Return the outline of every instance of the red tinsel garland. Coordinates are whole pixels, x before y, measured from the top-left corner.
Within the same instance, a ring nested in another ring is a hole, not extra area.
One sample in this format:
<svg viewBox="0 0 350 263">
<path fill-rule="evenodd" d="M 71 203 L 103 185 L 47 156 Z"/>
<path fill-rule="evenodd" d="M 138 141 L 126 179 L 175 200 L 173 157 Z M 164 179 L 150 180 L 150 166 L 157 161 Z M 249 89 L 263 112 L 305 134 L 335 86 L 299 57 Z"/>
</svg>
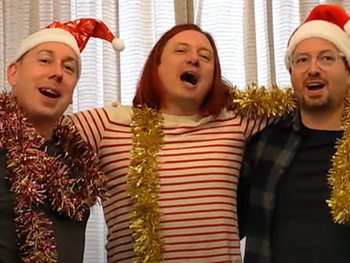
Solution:
<svg viewBox="0 0 350 263">
<path fill-rule="evenodd" d="M 7 152 L 7 178 L 11 183 L 11 190 L 15 195 L 15 204 L 14 209 L 16 217 L 17 235 L 24 263 L 52 263 L 57 261 L 56 243 L 50 227 L 52 223 L 37 207 L 46 202 L 50 204 L 52 209 L 60 214 L 64 214 L 75 220 L 81 220 L 88 209 L 96 203 L 99 197 L 104 201 L 107 197 L 105 186 L 106 179 L 104 174 L 98 170 L 99 159 L 89 146 L 82 138 L 74 125 L 70 123 L 63 124 L 63 116 L 57 123 L 54 133 L 64 151 L 65 165 L 60 162 L 60 157 L 51 157 L 41 148 L 46 139 L 38 135 L 33 126 L 29 123 L 21 107 L 12 93 L 1 93 L 0 98 L 0 141 Z"/>
</svg>

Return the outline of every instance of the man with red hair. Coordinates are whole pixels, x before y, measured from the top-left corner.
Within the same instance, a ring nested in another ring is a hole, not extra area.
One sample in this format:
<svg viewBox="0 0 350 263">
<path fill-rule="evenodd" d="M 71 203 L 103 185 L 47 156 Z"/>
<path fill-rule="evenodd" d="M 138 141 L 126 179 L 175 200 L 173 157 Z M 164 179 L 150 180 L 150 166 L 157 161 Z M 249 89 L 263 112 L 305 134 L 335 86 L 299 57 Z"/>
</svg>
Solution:
<svg viewBox="0 0 350 263">
<path fill-rule="evenodd" d="M 104 203 L 104 211 L 109 231 L 107 248 L 108 252 L 108 262 L 128 263 L 137 262 L 187 262 L 241 262 L 238 232 L 236 206 L 236 190 L 244 143 L 251 135 L 264 128 L 273 114 L 281 115 L 293 109 L 289 91 L 276 89 L 272 91 L 276 96 L 267 103 L 263 103 L 254 110 L 253 105 L 259 105 L 258 101 L 246 96 L 242 108 L 238 107 L 236 93 L 222 78 L 218 54 L 213 38 L 195 25 L 187 24 L 176 26 L 164 34 L 155 45 L 148 58 L 139 81 L 133 107 L 118 105 L 75 114 L 71 117 L 86 139 L 99 154 L 102 164 L 102 169 L 108 176 L 107 187 L 111 194 L 109 201 Z M 259 91 L 253 91 L 252 97 Z M 266 98 L 271 93 L 266 92 Z"/>
</svg>

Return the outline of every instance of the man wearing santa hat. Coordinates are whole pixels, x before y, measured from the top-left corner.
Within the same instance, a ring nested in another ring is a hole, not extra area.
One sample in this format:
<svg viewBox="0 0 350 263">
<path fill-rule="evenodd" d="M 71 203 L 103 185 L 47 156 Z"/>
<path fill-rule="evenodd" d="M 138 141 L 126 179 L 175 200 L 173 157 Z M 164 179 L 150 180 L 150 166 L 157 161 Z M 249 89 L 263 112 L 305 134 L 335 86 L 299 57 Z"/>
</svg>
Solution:
<svg viewBox="0 0 350 263">
<path fill-rule="evenodd" d="M 243 162 L 238 200 L 240 209 L 246 204 L 247 211 L 239 210 L 241 235 L 246 235 L 246 244 L 245 263 L 346 263 L 350 262 L 350 141 L 350 112 L 348 95 L 350 83 L 350 18 L 340 6 L 326 4 L 316 6 L 311 12 L 304 23 L 299 26 L 291 36 L 286 53 L 285 61 L 299 106 L 299 111 L 288 116 L 254 136 L 247 146 Z"/>
<path fill-rule="evenodd" d="M 73 92 L 81 73 L 81 63 L 80 54 L 91 36 L 109 41 L 116 50 L 123 50 L 123 42 L 115 38 L 103 22 L 93 19 L 80 19 L 64 23 L 56 22 L 26 38 L 21 44 L 7 72 L 8 81 L 12 88 L 12 92 L 0 94 L 0 143 L 2 147 L 0 153 L 0 263 L 55 263 L 81 263 L 83 259 L 86 224 L 89 216 L 89 208 L 95 204 L 98 198 L 105 199 L 106 195 L 104 174 L 98 170 L 98 157 L 81 138 L 74 125 L 62 121 L 62 115 L 72 101 Z"/>
</svg>

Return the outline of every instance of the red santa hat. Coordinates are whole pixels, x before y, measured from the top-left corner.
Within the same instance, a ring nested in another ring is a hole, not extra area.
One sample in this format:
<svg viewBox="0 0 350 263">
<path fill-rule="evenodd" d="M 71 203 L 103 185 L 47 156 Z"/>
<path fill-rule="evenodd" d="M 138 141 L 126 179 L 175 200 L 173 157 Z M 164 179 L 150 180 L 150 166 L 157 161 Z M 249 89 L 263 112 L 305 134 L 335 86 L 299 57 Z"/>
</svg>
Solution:
<svg viewBox="0 0 350 263">
<path fill-rule="evenodd" d="M 330 41 L 334 44 L 341 53 L 345 56 L 348 63 L 350 66 L 350 19 L 345 10 L 340 6 L 329 4 L 323 4 L 315 7 L 310 13 L 303 24 L 300 25 L 293 33 L 289 41 L 285 57 L 285 64 L 288 70 L 290 70 L 290 59 L 297 45 L 302 41 L 306 39 L 315 37 Z"/>
<path fill-rule="evenodd" d="M 27 52 L 40 44 L 50 42 L 59 42 L 68 45 L 75 52 L 79 59 L 79 75 L 80 77 L 81 67 L 80 54 L 85 47 L 90 37 L 99 38 L 110 42 L 116 51 L 122 51 L 124 48 L 124 44 L 122 40 L 115 37 L 103 22 L 95 19 L 80 19 L 73 21 L 69 21 L 64 23 L 57 21 L 54 22 L 43 29 L 29 36 L 23 40 L 14 58 L 14 62 L 19 59 Z"/>
</svg>

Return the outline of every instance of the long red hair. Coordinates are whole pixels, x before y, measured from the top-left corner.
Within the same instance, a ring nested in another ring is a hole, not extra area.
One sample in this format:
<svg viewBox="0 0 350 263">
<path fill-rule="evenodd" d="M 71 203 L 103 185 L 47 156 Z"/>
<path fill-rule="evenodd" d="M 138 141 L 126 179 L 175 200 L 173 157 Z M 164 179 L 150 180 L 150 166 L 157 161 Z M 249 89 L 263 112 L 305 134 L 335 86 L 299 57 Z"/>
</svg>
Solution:
<svg viewBox="0 0 350 263">
<path fill-rule="evenodd" d="M 133 106 L 138 107 L 141 105 L 146 105 L 151 108 L 159 109 L 162 95 L 162 89 L 158 74 L 158 67 L 160 63 L 162 54 L 164 47 L 169 40 L 180 32 L 190 30 L 198 31 L 207 37 L 212 47 L 214 55 L 214 71 L 213 86 L 211 91 L 205 99 L 201 107 L 200 113 L 204 116 L 214 115 L 219 114 L 222 109 L 226 106 L 229 98 L 229 90 L 232 86 L 221 77 L 221 69 L 217 49 L 213 37 L 208 33 L 203 31 L 199 26 L 192 24 L 184 24 L 182 25 L 177 25 L 167 32 L 160 38 L 151 51 L 145 64 L 139 81 L 137 87 L 136 94 L 133 100 Z"/>
</svg>

